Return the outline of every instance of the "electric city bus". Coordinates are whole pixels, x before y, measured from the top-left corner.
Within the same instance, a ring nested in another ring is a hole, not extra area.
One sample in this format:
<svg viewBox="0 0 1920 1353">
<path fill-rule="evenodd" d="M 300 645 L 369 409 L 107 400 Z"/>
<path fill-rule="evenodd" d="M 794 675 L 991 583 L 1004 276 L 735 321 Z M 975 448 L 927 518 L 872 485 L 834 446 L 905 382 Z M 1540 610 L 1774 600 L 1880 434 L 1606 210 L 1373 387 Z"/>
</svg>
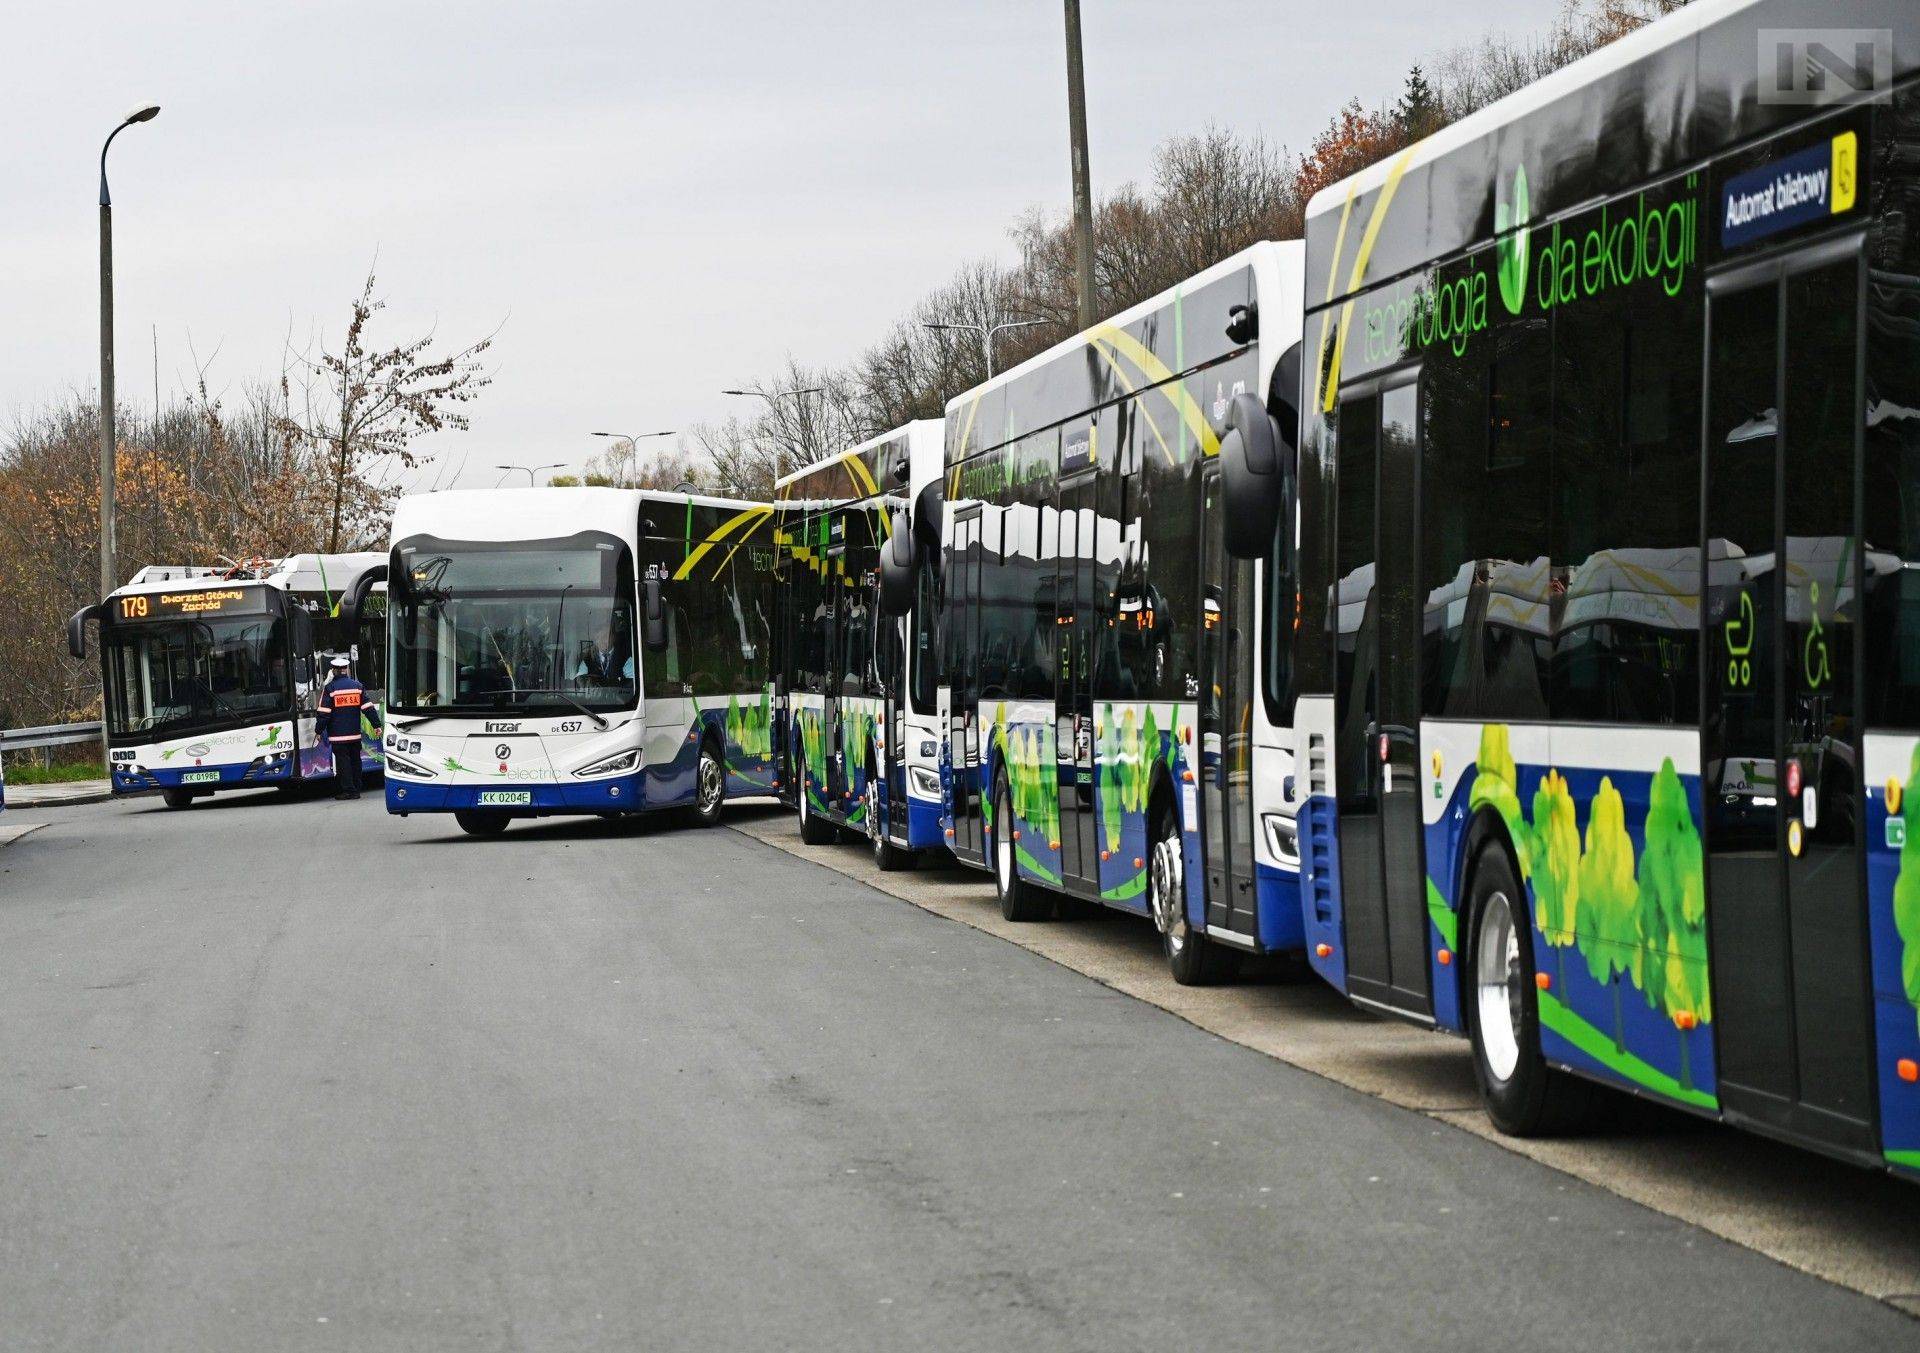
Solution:
<svg viewBox="0 0 1920 1353">
<path fill-rule="evenodd" d="M 780 674 L 777 683 L 791 737 L 781 796 L 795 808 L 801 837 L 821 845 L 843 832 L 863 834 L 882 870 L 907 867 L 920 852 L 944 846 L 939 752 L 938 657 L 933 641 L 933 583 L 940 536 L 940 495 L 944 450 L 943 423 L 919 420 L 782 478 L 776 488 L 780 554 L 778 569 Z M 903 532 L 901 546 L 920 540 L 897 608 L 883 606 L 881 555 L 892 534 Z"/>
<path fill-rule="evenodd" d="M 86 658 L 86 622 L 98 621 L 112 792 L 118 794 L 159 792 L 168 808 L 183 808 L 215 791 L 318 783 L 333 777 L 334 746 L 315 730 L 315 709 L 331 657 L 347 655 L 368 692 L 360 752 L 364 771 L 380 770 L 385 557 L 375 553 L 294 556 L 222 567 L 150 565 L 100 603 L 80 610 L 68 622 L 69 649 L 75 657 Z"/>
<path fill-rule="evenodd" d="M 939 693 L 950 848 L 961 861 L 990 871 L 1006 917 L 1031 920 L 1056 912 L 1060 898 L 1084 899 L 1151 917 L 1178 980 L 1203 983 L 1229 975 L 1243 953 L 1296 953 L 1303 942 L 1294 825 L 1284 786 L 1292 773 L 1289 714 L 1260 690 L 1270 674 L 1257 651 L 1261 569 L 1226 550 L 1227 498 L 1248 489 L 1246 439 L 1259 442 L 1257 476 L 1276 486 L 1290 467 L 1277 464 L 1273 424 L 1296 397 L 1303 246 L 1268 242 L 1243 252 L 958 397 L 947 407 L 944 542 L 938 576 L 943 655 Z"/>
<path fill-rule="evenodd" d="M 395 511 L 389 572 L 390 641 L 386 803 L 394 814 L 449 812 L 470 835 L 498 834 L 514 819 L 569 814 L 621 815 L 684 808 L 703 826 L 718 822 L 725 798 L 774 793 L 769 674 L 773 559 L 772 507 L 764 504 L 649 491 L 570 487 L 437 492 L 404 498 Z"/>
<path fill-rule="evenodd" d="M 1580 1120 L 1596 1083 L 1634 1092 L 1850 1159 L 1920 1175 L 1920 435 L 1920 77 L 1920 35 L 1908 0 L 1700 0 L 1316 196 L 1309 206 L 1297 520 L 1294 615 L 1267 628 L 1266 651 L 1291 656 L 1304 920 L 1311 964 L 1357 1004 L 1469 1037 L 1489 1115 L 1508 1133 L 1550 1132 Z"/>
</svg>

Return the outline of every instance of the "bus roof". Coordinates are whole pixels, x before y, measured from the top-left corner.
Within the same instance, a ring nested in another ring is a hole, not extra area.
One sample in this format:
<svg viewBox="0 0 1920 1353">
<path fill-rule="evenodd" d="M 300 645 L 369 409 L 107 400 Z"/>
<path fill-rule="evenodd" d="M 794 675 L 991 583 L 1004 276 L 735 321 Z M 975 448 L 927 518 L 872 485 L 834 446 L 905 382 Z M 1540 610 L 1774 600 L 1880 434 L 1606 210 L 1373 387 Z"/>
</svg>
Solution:
<svg viewBox="0 0 1920 1353">
<path fill-rule="evenodd" d="M 1762 34 L 1775 29 L 1805 29 L 1808 23 L 1876 31 L 1891 42 L 1894 78 L 1920 68 L 1920 31 L 1911 22 L 1912 0 L 1829 0 L 1816 8 L 1801 0 L 1697 0 L 1480 110 L 1403 151 L 1317 193 L 1307 206 L 1308 294 L 1311 306 L 1325 305 L 1491 239 L 1517 170 L 1526 173 L 1527 219 L 1540 220 L 1699 162 L 1721 148 L 1765 135 L 1820 111 L 1762 91 Z M 1873 95 L 1841 94 L 1835 104 Z"/>
<path fill-rule="evenodd" d="M 216 581 L 238 586 L 262 585 L 299 593 L 349 593 L 369 570 L 385 565 L 387 558 L 383 552 L 366 551 L 331 554 L 301 554 L 254 562 L 244 567 L 159 564 L 145 566 L 109 596 L 160 593 L 203 588 Z"/>
<path fill-rule="evenodd" d="M 666 503 L 677 509 L 689 504 L 742 511 L 765 504 L 698 494 L 594 487 L 535 487 L 444 491 L 405 496 L 395 508 L 391 539 L 427 534 L 444 540 L 511 541 L 554 539 L 593 529 L 630 542 L 636 539 L 641 508 L 644 503 Z"/>
<path fill-rule="evenodd" d="M 895 466 L 889 463 L 892 454 L 903 448 L 908 456 L 906 489 L 910 492 L 940 477 L 944 432 L 941 418 L 912 421 L 784 475 L 776 483 L 776 497 L 784 501 L 801 498 L 849 502 L 881 493 L 883 483 L 900 488 Z"/>
<path fill-rule="evenodd" d="M 1238 349 L 1225 334 L 1229 311 L 1233 306 L 1257 303 L 1261 317 L 1259 381 L 1264 392 L 1280 355 L 1300 336 L 1302 243 L 1264 241 L 1221 260 L 1179 284 L 1053 346 L 949 401 L 946 411 L 949 463 L 1109 403 L 1144 385 L 1155 384 L 1210 364 Z"/>
</svg>

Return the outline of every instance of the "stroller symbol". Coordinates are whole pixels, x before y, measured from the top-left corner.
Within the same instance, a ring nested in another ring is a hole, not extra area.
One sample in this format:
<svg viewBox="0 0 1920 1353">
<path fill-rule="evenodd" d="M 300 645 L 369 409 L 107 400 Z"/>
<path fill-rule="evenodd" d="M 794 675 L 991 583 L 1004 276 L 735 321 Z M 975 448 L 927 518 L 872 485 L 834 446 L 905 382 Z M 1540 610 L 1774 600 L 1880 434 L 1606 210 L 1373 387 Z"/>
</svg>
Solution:
<svg viewBox="0 0 1920 1353">
<path fill-rule="evenodd" d="M 1750 657 L 1754 644 L 1756 625 L 1754 605 L 1750 591 L 1742 591 L 1739 598 L 1740 615 L 1723 623 L 1725 643 L 1729 656 L 1727 684 L 1736 688 L 1750 685 L 1752 680 L 1752 666 Z"/>
</svg>

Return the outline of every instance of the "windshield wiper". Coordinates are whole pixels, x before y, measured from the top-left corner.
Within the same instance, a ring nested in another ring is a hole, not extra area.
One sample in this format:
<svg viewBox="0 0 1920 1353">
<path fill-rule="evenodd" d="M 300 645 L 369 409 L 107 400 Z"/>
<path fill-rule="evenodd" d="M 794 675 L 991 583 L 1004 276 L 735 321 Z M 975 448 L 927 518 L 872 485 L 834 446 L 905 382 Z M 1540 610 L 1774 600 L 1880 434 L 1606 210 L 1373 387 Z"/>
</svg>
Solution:
<svg viewBox="0 0 1920 1353">
<path fill-rule="evenodd" d="M 600 729 L 604 730 L 612 726 L 608 720 L 582 703 L 566 690 L 558 688 L 517 688 L 510 692 L 497 692 L 498 696 L 518 696 L 536 694 L 555 695 L 593 721 Z M 496 705 L 504 705 L 504 701 L 496 699 Z"/>
</svg>

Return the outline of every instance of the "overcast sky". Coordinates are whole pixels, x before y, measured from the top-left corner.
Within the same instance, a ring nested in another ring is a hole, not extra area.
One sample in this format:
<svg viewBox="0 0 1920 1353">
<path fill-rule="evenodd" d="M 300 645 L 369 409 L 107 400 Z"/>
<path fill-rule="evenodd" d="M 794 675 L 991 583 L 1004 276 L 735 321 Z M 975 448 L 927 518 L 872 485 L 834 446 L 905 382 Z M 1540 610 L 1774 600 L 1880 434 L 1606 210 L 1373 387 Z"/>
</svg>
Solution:
<svg viewBox="0 0 1920 1353">
<path fill-rule="evenodd" d="M 430 325 L 461 341 L 501 326 L 491 357 L 498 372 L 465 433 L 440 436 L 427 447 L 466 468 L 464 484 L 492 484 L 497 461 L 579 461 L 596 450 L 590 430 L 652 431 L 723 418 L 734 403 L 717 391 L 771 372 L 790 351 L 809 363 L 846 361 L 965 259 L 1007 255 L 1006 226 L 1030 205 L 1063 210 L 1069 191 L 1060 0 L 571 2 L 197 3 L 90 1 L 10 7 L 0 107 L 0 419 L 8 423 L 66 389 L 94 390 L 97 378 L 95 163 L 100 139 L 139 101 L 162 103 L 160 119 L 121 134 L 112 156 L 121 399 L 151 404 L 155 328 L 162 398 L 192 379 L 189 340 L 226 389 L 279 371 L 286 335 L 341 331 L 346 305 L 377 252 L 390 338 Z M 1083 0 L 1092 169 L 1096 192 L 1145 176 L 1154 144 L 1210 122 L 1299 148 L 1346 97 L 1391 98 L 1412 62 L 1488 30 L 1537 31 L 1559 1 Z"/>
</svg>

